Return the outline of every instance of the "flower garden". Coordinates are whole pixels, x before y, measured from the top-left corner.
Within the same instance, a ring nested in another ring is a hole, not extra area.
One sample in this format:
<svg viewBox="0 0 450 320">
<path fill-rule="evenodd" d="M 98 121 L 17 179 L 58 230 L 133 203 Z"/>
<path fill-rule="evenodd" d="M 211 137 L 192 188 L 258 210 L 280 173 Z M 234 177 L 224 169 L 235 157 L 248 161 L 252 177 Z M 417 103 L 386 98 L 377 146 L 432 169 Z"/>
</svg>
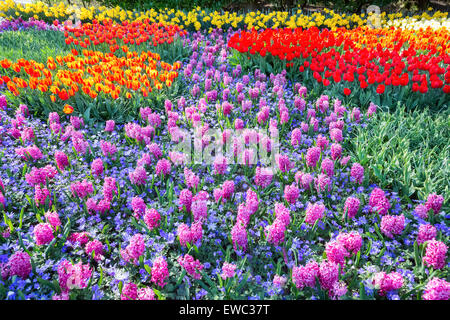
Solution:
<svg viewBox="0 0 450 320">
<path fill-rule="evenodd" d="M 450 300 L 449 252 L 450 126 L 450 18 L 447 12 L 425 12 L 411 17 L 394 14 L 338 14 L 331 10 L 307 14 L 300 10 L 241 13 L 173 10 L 132 11 L 107 7 L 76 8 L 62 3 L 49 6 L 41 2 L 20 5 L 10 0 L 0 2 L 0 201 L 0 298 L 10 300 L 173 300 L 276 299 L 301 300 Z"/>
</svg>

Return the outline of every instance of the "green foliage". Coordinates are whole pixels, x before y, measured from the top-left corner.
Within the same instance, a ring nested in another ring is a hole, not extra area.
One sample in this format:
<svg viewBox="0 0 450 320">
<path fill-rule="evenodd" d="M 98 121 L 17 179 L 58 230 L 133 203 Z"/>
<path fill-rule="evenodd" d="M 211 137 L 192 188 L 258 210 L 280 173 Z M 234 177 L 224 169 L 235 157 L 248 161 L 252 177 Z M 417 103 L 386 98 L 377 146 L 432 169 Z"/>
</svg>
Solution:
<svg viewBox="0 0 450 320">
<path fill-rule="evenodd" d="M 428 110 L 409 112 L 403 107 L 399 107 L 393 112 L 379 111 L 374 119 L 370 120 L 367 127 L 356 130 L 355 137 L 347 142 L 346 148 L 351 151 L 352 159 L 365 167 L 370 180 L 377 184 L 382 188 L 392 189 L 400 194 L 405 200 L 410 201 L 409 198 L 424 200 L 428 194 L 434 192 L 444 195 L 448 194 L 450 190 L 449 180 L 450 174 L 449 160 L 450 156 L 450 110 L 446 109 L 440 113 L 433 113 Z M 444 202 L 444 209 L 449 207 L 448 198 Z"/>
<path fill-rule="evenodd" d="M 65 45 L 64 34 L 59 31 L 47 30 L 49 31 L 33 30 L 29 30 L 25 31 L 5 31 L 0 34 L 0 59 L 8 59 L 15 61 L 20 58 L 31 60 L 41 63 L 46 63 L 49 56 L 55 57 L 58 55 L 65 55 L 70 52 L 70 48 Z"/>
</svg>

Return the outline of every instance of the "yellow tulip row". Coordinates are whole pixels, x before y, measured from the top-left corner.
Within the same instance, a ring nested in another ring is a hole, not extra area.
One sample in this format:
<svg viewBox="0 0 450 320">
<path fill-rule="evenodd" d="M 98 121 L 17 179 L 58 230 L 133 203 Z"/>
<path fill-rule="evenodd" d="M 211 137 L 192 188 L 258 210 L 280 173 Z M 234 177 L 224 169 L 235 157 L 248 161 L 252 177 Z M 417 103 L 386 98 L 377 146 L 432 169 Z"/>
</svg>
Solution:
<svg viewBox="0 0 450 320">
<path fill-rule="evenodd" d="M 376 21 L 379 26 L 395 25 L 397 21 L 403 21 L 408 18 L 415 23 L 425 23 L 432 20 L 436 24 L 448 23 L 448 12 L 435 12 L 431 15 L 427 12 L 410 17 L 406 17 L 400 13 L 392 14 L 382 13 L 376 16 L 372 14 L 339 14 L 326 8 L 323 12 L 316 12 L 309 14 L 303 12 L 299 9 L 290 12 L 284 11 L 273 11 L 269 12 L 255 11 L 241 14 L 228 12 L 208 11 L 203 10 L 199 7 L 187 12 L 173 9 L 138 11 L 125 10 L 119 7 L 109 8 L 103 6 L 97 7 L 81 8 L 66 5 L 62 2 L 49 7 L 41 1 L 24 5 L 16 3 L 12 0 L 0 1 L 0 17 L 11 18 L 23 17 L 25 19 L 32 17 L 50 22 L 56 19 L 60 21 L 78 19 L 82 21 L 91 21 L 95 19 L 101 21 L 108 18 L 118 21 L 148 19 L 152 22 L 162 22 L 168 24 L 177 24 L 184 28 L 194 30 L 219 28 L 224 29 L 233 28 L 251 29 L 280 28 L 287 27 L 291 28 L 300 27 L 306 28 L 313 27 L 326 27 L 332 30 L 339 27 L 353 28 L 366 25 L 370 22 Z"/>
</svg>

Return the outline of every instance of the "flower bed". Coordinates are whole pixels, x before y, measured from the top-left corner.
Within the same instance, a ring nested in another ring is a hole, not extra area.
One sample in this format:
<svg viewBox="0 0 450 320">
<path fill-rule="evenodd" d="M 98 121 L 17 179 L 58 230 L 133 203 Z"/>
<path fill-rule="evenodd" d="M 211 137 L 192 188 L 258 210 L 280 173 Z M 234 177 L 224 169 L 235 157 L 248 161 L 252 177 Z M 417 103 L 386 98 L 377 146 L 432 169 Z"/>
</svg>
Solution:
<svg viewBox="0 0 450 320">
<path fill-rule="evenodd" d="M 73 104 L 48 84 L 50 95 L 58 95 L 54 103 L 37 96 L 34 103 L 20 104 L 12 93 L 0 96 L 0 210 L 4 221 L 0 224 L 1 266 L 0 295 L 1 299 L 120 299 L 127 300 L 186 299 L 450 299 L 448 252 L 449 234 L 446 196 L 431 190 L 418 200 L 381 188 L 371 178 L 373 169 L 357 161 L 350 147 L 354 134 L 376 120 L 383 108 L 373 103 L 357 107 L 353 100 L 315 92 L 303 83 L 289 81 L 287 70 L 266 74 L 256 67 L 250 73 L 242 65 L 230 63 L 235 56 L 228 46 L 234 35 L 218 30 L 185 34 L 190 56 L 175 67 L 179 72 L 174 80 L 183 94 L 170 94 L 171 87 L 153 91 L 164 103 L 149 104 L 150 100 L 137 100 L 138 91 L 129 99 L 136 102 L 133 120 L 93 117 L 84 110 L 78 96 L 89 102 L 98 101 L 104 89 L 121 80 L 108 78 L 113 72 L 130 77 L 130 88 L 144 81 L 132 81 L 134 76 L 152 73 L 154 64 L 166 71 L 171 68 L 158 60 L 156 54 L 144 50 L 149 41 L 135 46 L 136 54 L 121 46 L 113 53 L 97 52 L 89 48 L 78 49 L 65 57 L 48 57 L 46 66 L 24 59 L 2 66 L 2 79 L 10 77 L 3 89 L 25 82 L 6 73 L 26 72 L 28 88 L 35 80 L 59 82 L 54 88 L 87 82 L 100 93 L 95 98 L 74 89 Z M 102 82 L 90 83 L 87 74 L 94 78 L 103 75 Z M 111 96 L 104 105 L 107 110 L 117 101 Z M 67 33 L 86 32 L 91 25 Z M 17 87 L 18 98 L 26 95 Z"/>
</svg>

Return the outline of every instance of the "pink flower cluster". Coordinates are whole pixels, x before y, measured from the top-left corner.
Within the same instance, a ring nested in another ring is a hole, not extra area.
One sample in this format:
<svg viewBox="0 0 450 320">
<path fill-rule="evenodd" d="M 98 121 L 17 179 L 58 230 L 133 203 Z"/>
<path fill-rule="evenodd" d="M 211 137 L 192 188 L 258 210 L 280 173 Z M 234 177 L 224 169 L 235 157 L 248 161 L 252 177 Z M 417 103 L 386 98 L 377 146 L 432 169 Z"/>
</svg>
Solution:
<svg viewBox="0 0 450 320">
<path fill-rule="evenodd" d="M 353 232 L 345 233 L 340 233 L 336 238 L 338 242 L 342 243 L 346 250 L 351 254 L 357 254 L 358 251 L 360 251 L 362 244 L 362 239 L 361 235 L 357 232 L 355 231 L 351 231 Z"/>
<path fill-rule="evenodd" d="M 185 182 L 188 188 L 193 190 L 197 189 L 200 179 L 197 175 L 195 175 L 192 171 L 185 167 L 184 170 Z"/>
<path fill-rule="evenodd" d="M 15 275 L 23 279 L 26 279 L 32 271 L 31 259 L 28 253 L 22 251 L 18 251 L 11 255 L 8 260 L 6 264 L 1 266 L 2 276 L 5 280 L 9 276 L 13 276 Z"/>
<path fill-rule="evenodd" d="M 115 178 L 111 177 L 105 177 L 104 181 L 103 190 L 104 199 L 109 202 L 111 202 L 114 195 L 117 194 L 117 187 Z"/>
<path fill-rule="evenodd" d="M 437 214 L 438 214 L 442 206 L 444 199 L 442 195 L 438 195 L 434 193 L 429 195 L 425 204 L 425 208 L 426 207 L 428 211 L 432 209 L 436 215 Z"/>
<path fill-rule="evenodd" d="M 417 238 L 417 244 L 419 245 L 426 242 L 427 241 L 434 240 L 437 234 L 437 230 L 433 225 L 429 224 L 421 224 L 419 228 Z"/>
<path fill-rule="evenodd" d="M 275 158 L 276 161 L 279 169 L 282 173 L 287 172 L 292 168 L 294 164 L 290 162 L 289 157 L 286 155 L 277 154 Z"/>
<path fill-rule="evenodd" d="M 214 174 L 222 175 L 225 174 L 227 167 L 227 160 L 225 156 L 219 155 L 220 156 L 216 156 L 214 160 Z"/>
<path fill-rule="evenodd" d="M 334 163 L 331 159 L 327 157 L 328 158 L 323 159 L 322 162 L 321 166 L 322 170 L 322 173 L 326 173 L 329 177 L 333 176 L 334 172 Z"/>
<path fill-rule="evenodd" d="M 126 262 L 137 263 L 139 259 L 139 257 L 143 255 L 145 251 L 145 242 L 142 235 L 140 234 L 135 234 L 130 240 L 128 246 L 120 251 L 122 257 Z"/>
<path fill-rule="evenodd" d="M 136 284 L 132 283 L 129 283 L 125 284 L 122 290 L 121 296 L 121 300 L 156 300 L 155 294 L 153 290 L 150 288 L 146 287 L 139 289 L 138 288 Z"/>
<path fill-rule="evenodd" d="M 35 185 L 35 194 L 34 199 L 37 206 L 45 205 L 48 197 L 49 202 L 48 203 L 50 207 L 52 202 L 51 200 L 50 191 L 46 188 L 41 187 L 41 185 Z"/>
<path fill-rule="evenodd" d="M 222 271 L 221 276 L 223 280 L 234 277 L 236 272 L 235 271 L 237 267 L 235 264 L 224 262 L 223 266 L 222 267 Z"/>
<path fill-rule="evenodd" d="M 156 209 L 150 208 L 145 208 L 144 221 L 147 226 L 150 229 L 148 230 L 152 230 L 155 228 L 159 226 L 160 221 L 161 217 L 159 213 Z"/>
<path fill-rule="evenodd" d="M 115 123 L 115 121 L 113 120 L 107 120 L 105 124 L 105 130 L 106 132 L 110 132 L 114 131 Z"/>
<path fill-rule="evenodd" d="M 147 175 L 146 171 L 144 167 L 138 166 L 134 171 L 129 173 L 130 182 L 138 186 L 141 185 L 145 184 L 147 179 Z"/>
<path fill-rule="evenodd" d="M 156 176 L 161 174 L 165 176 L 166 175 L 170 173 L 171 169 L 171 164 L 169 160 L 165 159 L 160 159 L 157 163 L 155 169 Z"/>
<path fill-rule="evenodd" d="M 284 189 L 284 197 L 286 201 L 290 204 L 295 204 L 300 194 L 300 191 L 298 187 L 294 184 L 290 185 L 286 185 Z"/>
<path fill-rule="evenodd" d="M 321 153 L 321 148 L 317 146 L 318 147 L 312 147 L 307 150 L 306 157 L 306 163 L 308 167 L 316 167 L 316 165 L 320 157 Z"/>
<path fill-rule="evenodd" d="M 316 221 L 322 219 L 324 216 L 326 207 L 321 203 L 309 203 L 306 209 L 306 217 L 305 222 L 309 224 L 310 225 L 314 225 Z"/>
<path fill-rule="evenodd" d="M 200 221 L 193 223 L 190 227 L 184 223 L 178 226 L 177 231 L 177 232 L 181 246 L 186 246 L 186 243 L 193 244 L 195 244 L 202 240 L 203 232 L 202 225 L 201 221 Z"/>
<path fill-rule="evenodd" d="M 340 158 L 341 158 L 342 154 L 342 146 L 338 143 L 333 143 L 330 148 L 331 154 L 331 156 L 332 160 L 336 160 Z"/>
<path fill-rule="evenodd" d="M 320 265 L 314 261 L 310 261 L 304 266 L 296 267 L 295 265 L 292 271 L 292 279 L 296 287 L 301 290 L 306 287 L 315 288 L 316 284 L 316 278 L 318 279 L 320 284 L 323 289 L 328 290 L 332 290 L 338 282 L 339 276 L 339 270 L 338 265 L 333 262 L 326 261 L 322 261 Z M 332 291 L 328 293 L 333 294 Z"/>
<path fill-rule="evenodd" d="M 380 290 L 380 295 L 384 295 L 387 292 L 400 289 L 403 286 L 404 282 L 403 278 L 401 274 L 397 272 L 392 272 L 388 274 L 384 272 L 379 272 L 374 275 L 373 280 L 373 284 L 376 288 Z"/>
<path fill-rule="evenodd" d="M 192 192 L 188 189 L 182 189 L 180 193 L 179 200 L 180 210 L 183 210 L 184 207 L 188 213 L 191 212 L 191 206 L 193 197 Z"/>
<path fill-rule="evenodd" d="M 141 215 L 143 215 L 144 214 L 146 209 L 146 205 L 143 199 L 139 197 L 133 197 L 131 201 L 131 206 L 134 213 L 134 217 L 137 219 L 139 219 Z"/>
<path fill-rule="evenodd" d="M 343 217 L 344 219 L 346 214 L 347 215 L 349 219 L 353 219 L 356 215 L 358 212 L 360 204 L 360 202 L 359 198 L 352 196 L 351 196 L 347 198 L 344 205 L 344 212 Z"/>
<path fill-rule="evenodd" d="M 351 255 L 349 253 L 341 242 L 336 240 L 334 240 L 327 243 L 326 246 L 325 250 L 328 261 L 335 262 L 333 263 L 340 264 L 342 267 L 345 263 L 345 259 Z"/>
<path fill-rule="evenodd" d="M 102 159 L 98 158 L 92 161 L 91 167 L 91 171 L 93 175 L 99 176 L 103 173 L 104 169 L 104 167 Z"/>
<path fill-rule="evenodd" d="M 302 135 L 301 130 L 302 129 L 296 128 L 292 130 L 291 137 L 291 145 L 293 146 L 297 146 L 301 144 Z"/>
<path fill-rule="evenodd" d="M 67 293 L 72 289 L 82 289 L 86 288 L 88 283 L 88 279 L 92 276 L 92 271 L 89 266 L 89 264 L 83 265 L 81 261 L 74 265 L 67 260 L 63 260 L 59 265 L 57 270 L 58 274 L 60 288 L 63 293 Z"/>
<path fill-rule="evenodd" d="M 364 179 L 364 168 L 358 163 L 353 163 L 351 170 L 351 177 L 354 179 L 352 180 L 358 183 L 358 184 L 362 184 L 362 183 Z"/>
<path fill-rule="evenodd" d="M 436 277 L 433 277 L 432 279 L 428 281 L 427 285 L 426 285 L 424 293 L 422 297 L 425 300 L 450 300 L 450 282 L 448 282 L 444 279 L 440 279 Z"/>
<path fill-rule="evenodd" d="M 100 147 L 102 152 L 104 156 L 111 156 L 117 152 L 117 147 L 113 144 L 107 141 L 101 140 L 100 143 Z"/>
<path fill-rule="evenodd" d="M 41 168 L 33 167 L 30 172 L 25 175 L 25 179 L 28 184 L 36 186 L 37 185 L 42 184 L 40 185 L 45 185 L 48 179 L 48 181 L 49 181 L 55 177 L 58 172 L 57 171 L 54 167 L 50 165 L 46 165 L 45 167 Z"/>
<path fill-rule="evenodd" d="M 39 245 L 38 246 L 50 243 L 54 238 L 53 230 L 51 225 L 48 223 L 38 223 L 40 224 L 36 225 L 33 231 L 35 237 L 36 245 Z"/>
<path fill-rule="evenodd" d="M 379 188 L 374 188 L 370 195 L 369 202 L 369 206 L 371 207 L 371 211 L 373 212 L 377 212 L 381 215 L 385 215 L 388 211 L 391 206 L 388 199 L 385 195 L 385 192 Z"/>
<path fill-rule="evenodd" d="M 165 280 L 169 277 L 169 273 L 168 266 L 167 262 L 163 256 L 159 256 L 161 257 L 157 257 L 153 262 L 153 265 L 151 269 L 151 281 L 157 285 L 161 287 L 163 287 L 167 284 Z"/>
<path fill-rule="evenodd" d="M 256 185 L 265 188 L 271 184 L 273 176 L 273 171 L 269 168 L 262 168 L 258 166 L 255 172 L 255 176 L 254 180 Z"/>
<path fill-rule="evenodd" d="M 49 224 L 56 230 L 57 227 L 61 226 L 61 222 L 59 218 L 59 216 L 57 212 L 53 212 L 49 211 L 45 213 L 44 216 Z"/>
<path fill-rule="evenodd" d="M 320 174 L 316 177 L 318 178 L 314 178 L 314 182 L 316 189 L 318 193 L 325 192 L 331 192 L 332 186 L 332 181 L 330 177 L 328 175 L 324 174 Z"/>
<path fill-rule="evenodd" d="M 283 242 L 284 242 L 286 229 L 290 222 L 290 211 L 281 203 L 275 203 L 275 214 L 276 218 L 271 225 L 266 226 L 265 230 L 265 234 L 268 242 L 273 244 L 277 246 Z"/>
<path fill-rule="evenodd" d="M 218 188 L 214 189 L 214 197 L 216 202 L 218 202 L 221 198 L 223 202 L 226 200 L 230 199 L 234 192 L 235 186 L 233 181 L 231 180 L 227 180 L 222 184 L 221 188 Z"/>
<path fill-rule="evenodd" d="M 55 155 L 55 160 L 57 164 L 58 170 L 59 168 L 62 172 L 68 165 L 69 167 L 69 161 L 68 157 L 64 152 L 60 151 L 56 151 L 54 157 Z"/>
<path fill-rule="evenodd" d="M 396 235 L 400 235 L 403 231 L 405 226 L 405 217 L 403 214 L 398 216 L 386 215 L 382 217 L 380 227 L 381 232 L 389 238 L 393 239 L 395 234 Z"/>
<path fill-rule="evenodd" d="M 435 269 L 441 269 L 445 267 L 448 248 L 446 244 L 442 242 L 435 240 L 431 240 L 427 243 L 425 255 L 423 258 L 424 265 L 431 267 Z"/>
<path fill-rule="evenodd" d="M 104 252 L 104 248 L 102 243 L 98 240 L 95 239 L 86 243 L 85 249 L 86 255 L 87 253 L 90 257 L 94 252 L 94 260 L 97 261 L 101 260 L 103 256 Z"/>
<path fill-rule="evenodd" d="M 202 276 L 201 276 L 200 272 L 203 268 L 203 266 L 198 259 L 196 261 L 191 255 L 187 254 L 186 255 L 178 257 L 177 262 L 184 268 L 188 274 L 192 276 L 195 279 L 201 279 Z"/>
<path fill-rule="evenodd" d="M 88 196 L 88 195 L 93 193 L 94 192 L 92 183 L 85 179 L 83 181 L 79 181 L 72 183 L 70 187 L 72 192 L 73 197 L 84 198 Z"/>
</svg>

